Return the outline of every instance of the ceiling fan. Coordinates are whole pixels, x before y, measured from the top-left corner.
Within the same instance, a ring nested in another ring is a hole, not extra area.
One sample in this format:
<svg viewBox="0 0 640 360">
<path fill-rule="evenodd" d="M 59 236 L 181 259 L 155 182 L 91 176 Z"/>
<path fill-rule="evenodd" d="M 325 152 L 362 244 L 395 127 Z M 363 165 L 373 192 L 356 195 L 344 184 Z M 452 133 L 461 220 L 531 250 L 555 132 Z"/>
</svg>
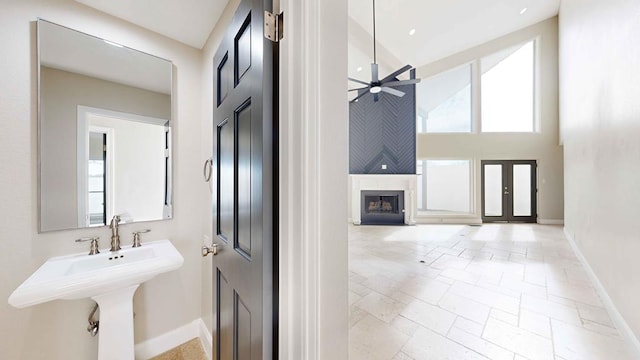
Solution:
<svg viewBox="0 0 640 360">
<path fill-rule="evenodd" d="M 367 86 L 348 90 L 349 91 L 363 91 L 360 94 L 350 101 L 350 103 L 357 102 L 360 98 L 368 93 L 373 94 L 374 102 L 378 101 L 380 92 L 387 93 L 396 96 L 401 97 L 405 95 L 404 92 L 393 88 L 394 87 L 419 83 L 421 79 L 397 80 L 396 77 L 405 72 L 414 68 L 410 65 L 406 65 L 383 78 L 379 79 L 378 67 L 376 53 L 376 25 L 375 0 L 373 0 L 373 62 L 371 65 L 371 81 L 367 82 L 357 79 L 349 77 L 349 81 L 355 82 Z"/>
</svg>

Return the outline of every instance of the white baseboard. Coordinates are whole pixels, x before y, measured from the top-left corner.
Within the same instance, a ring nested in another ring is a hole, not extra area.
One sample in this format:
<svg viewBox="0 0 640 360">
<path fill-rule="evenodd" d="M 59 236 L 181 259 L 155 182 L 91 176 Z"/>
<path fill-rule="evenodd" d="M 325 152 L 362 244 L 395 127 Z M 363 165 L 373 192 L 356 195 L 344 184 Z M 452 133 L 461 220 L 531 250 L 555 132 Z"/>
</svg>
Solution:
<svg viewBox="0 0 640 360">
<path fill-rule="evenodd" d="M 135 345 L 135 358 L 143 360 L 152 358 L 181 345 L 195 338 L 199 338 L 210 360 L 211 358 L 212 338 L 202 319 L 197 319 L 183 326 L 158 336 Z"/>
<path fill-rule="evenodd" d="M 620 334 L 626 341 L 629 346 L 632 353 L 636 358 L 640 359 L 640 342 L 631 329 L 623 317 L 606 291 L 603 285 L 589 264 L 566 227 L 564 229 L 564 233 L 579 260 L 582 264 L 588 276 L 593 284 L 601 299 L 605 308 L 608 312 L 611 319 Z"/>
<path fill-rule="evenodd" d="M 208 329 L 202 319 L 198 319 L 200 332 L 199 333 L 199 337 L 208 359 L 210 360 L 214 358 L 213 357 L 212 350 L 213 352 L 212 335 Z"/>
<path fill-rule="evenodd" d="M 564 225 L 564 220 L 562 219 L 538 219 L 538 224 L 547 225 Z"/>
</svg>

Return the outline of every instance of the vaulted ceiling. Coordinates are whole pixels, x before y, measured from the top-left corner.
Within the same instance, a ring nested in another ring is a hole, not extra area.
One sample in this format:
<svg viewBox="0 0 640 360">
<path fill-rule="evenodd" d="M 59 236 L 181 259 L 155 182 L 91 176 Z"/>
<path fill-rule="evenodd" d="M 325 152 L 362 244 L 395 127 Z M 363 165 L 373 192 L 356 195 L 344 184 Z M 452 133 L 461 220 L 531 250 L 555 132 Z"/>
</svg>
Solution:
<svg viewBox="0 0 640 360">
<path fill-rule="evenodd" d="M 418 67 L 539 22 L 558 14 L 559 0 L 376 0 L 378 53 L 381 59 L 381 72 L 391 71 L 405 63 Z M 229 0 L 75 0 L 89 6 L 197 48 L 202 48 Z M 366 74 L 373 57 L 372 34 L 372 10 L 373 0 L 348 0 L 349 22 L 349 73 L 354 77 L 360 67 Z"/>
<path fill-rule="evenodd" d="M 378 56 L 383 74 L 406 64 L 419 67 L 489 41 L 557 15 L 561 0 L 376 0 L 376 35 L 378 46 Z M 373 0 L 349 0 L 349 75 L 365 79 L 369 77 L 369 68 L 373 58 L 372 21 Z M 358 73 L 357 68 L 363 68 Z"/>
</svg>

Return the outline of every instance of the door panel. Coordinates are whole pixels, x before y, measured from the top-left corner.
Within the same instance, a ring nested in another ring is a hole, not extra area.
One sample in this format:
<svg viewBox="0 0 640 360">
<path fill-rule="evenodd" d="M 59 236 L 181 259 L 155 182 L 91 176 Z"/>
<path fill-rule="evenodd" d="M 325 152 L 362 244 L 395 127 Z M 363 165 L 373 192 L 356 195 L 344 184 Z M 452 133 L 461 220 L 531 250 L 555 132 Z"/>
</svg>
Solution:
<svg viewBox="0 0 640 360">
<path fill-rule="evenodd" d="M 486 216 L 499 217 L 503 217 L 504 213 L 503 208 L 503 167 L 499 164 L 488 164 L 484 166 L 484 180 L 483 191 L 485 195 L 484 208 L 484 213 Z"/>
<path fill-rule="evenodd" d="M 236 350 L 237 359 L 242 360 L 247 360 L 251 359 L 251 313 L 238 294 L 236 292 L 235 297 L 235 305 L 234 303 L 236 317 L 235 320 L 237 332 Z"/>
<path fill-rule="evenodd" d="M 277 237 L 277 206 L 273 197 L 277 182 L 276 142 L 274 137 L 277 120 L 273 101 L 278 97 L 273 78 L 277 63 L 277 46 L 264 38 L 262 24 L 265 10 L 271 11 L 271 0 L 242 0 L 213 59 L 215 99 L 214 116 L 214 150 L 216 189 L 213 195 L 213 228 L 216 235 L 217 254 L 213 257 L 214 305 L 214 358 L 220 360 L 277 359 L 276 330 L 277 308 L 274 301 L 277 275 L 277 266 L 273 258 L 274 241 Z"/>
<path fill-rule="evenodd" d="M 233 359 L 233 292 L 228 282 L 221 272 L 217 270 L 217 283 L 216 300 L 217 306 L 216 310 L 217 316 L 217 322 L 216 327 L 217 331 L 216 338 L 218 339 L 217 358 L 220 359 Z"/>
<path fill-rule="evenodd" d="M 513 177 L 512 175 L 513 181 L 512 191 L 513 199 L 513 216 L 531 216 L 531 201 L 532 203 L 531 194 L 531 178 L 532 166 L 529 164 L 514 164 L 512 169 Z"/>
<path fill-rule="evenodd" d="M 217 175 L 217 185 L 218 200 L 217 213 L 217 234 L 224 242 L 233 241 L 234 233 L 234 150 L 235 147 L 233 123 L 226 119 L 217 126 L 217 162 L 218 168 Z"/>
<path fill-rule="evenodd" d="M 499 221 L 510 222 L 530 222 L 535 223 L 537 219 L 537 207 L 536 160 L 484 160 L 481 162 L 482 168 L 482 216 L 483 222 L 495 222 Z"/>
<path fill-rule="evenodd" d="M 238 188 L 237 192 L 238 196 L 238 206 L 237 210 L 238 222 L 238 236 L 234 247 L 248 257 L 251 257 L 251 194 L 252 196 L 251 182 L 252 178 L 251 173 L 252 168 L 251 153 L 252 148 L 251 119 L 251 103 L 248 99 L 236 112 L 236 121 L 237 127 L 236 132 L 238 141 L 237 154 L 238 158 L 237 167 L 238 173 L 237 182 Z"/>
</svg>

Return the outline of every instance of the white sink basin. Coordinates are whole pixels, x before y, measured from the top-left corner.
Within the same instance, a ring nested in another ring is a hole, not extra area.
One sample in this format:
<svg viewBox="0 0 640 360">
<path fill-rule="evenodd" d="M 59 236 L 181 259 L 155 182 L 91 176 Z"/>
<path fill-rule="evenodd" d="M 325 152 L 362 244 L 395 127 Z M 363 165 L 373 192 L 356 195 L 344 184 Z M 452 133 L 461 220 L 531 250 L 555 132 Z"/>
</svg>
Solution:
<svg viewBox="0 0 640 360">
<path fill-rule="evenodd" d="M 99 254 L 90 255 L 86 253 L 50 258 L 33 274 L 10 295 L 9 302 L 13 307 L 22 308 L 58 299 L 77 299 L 91 297 L 129 286 L 139 284 L 150 279 L 159 274 L 177 269 L 183 264 L 184 259 L 168 239 L 143 243 L 141 247 L 134 248 L 128 247 L 113 253 L 106 250 Z"/>
</svg>

